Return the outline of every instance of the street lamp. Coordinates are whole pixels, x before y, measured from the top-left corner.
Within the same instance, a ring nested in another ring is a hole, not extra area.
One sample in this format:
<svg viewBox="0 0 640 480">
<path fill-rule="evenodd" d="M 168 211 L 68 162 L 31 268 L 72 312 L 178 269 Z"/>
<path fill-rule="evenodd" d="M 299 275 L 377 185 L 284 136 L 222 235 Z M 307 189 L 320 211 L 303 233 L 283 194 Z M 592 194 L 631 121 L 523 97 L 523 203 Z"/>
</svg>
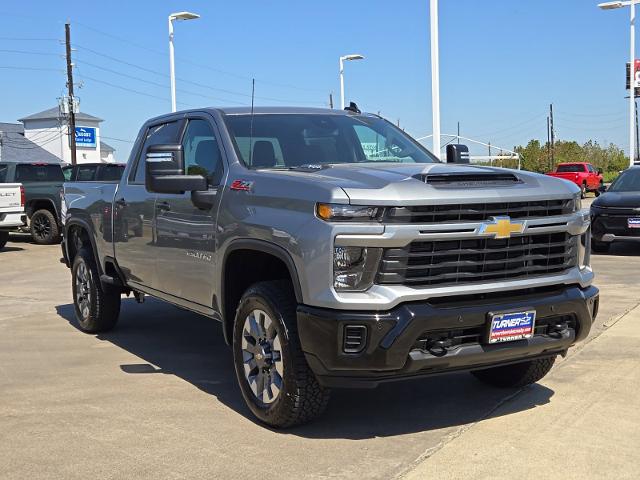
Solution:
<svg viewBox="0 0 640 480">
<path fill-rule="evenodd" d="M 171 94 L 172 112 L 176 112 L 176 100 L 175 77 L 174 49 L 173 40 L 174 35 L 173 24 L 173 20 L 182 21 L 200 18 L 198 14 L 187 12 L 178 12 L 170 14 L 168 18 L 169 38 L 170 69 Z"/>
<path fill-rule="evenodd" d="M 431 52 L 432 91 L 432 112 L 433 134 L 433 154 L 440 159 L 441 145 L 440 104 L 439 73 L 439 44 L 438 21 L 438 0 L 430 0 L 430 30 Z"/>
<path fill-rule="evenodd" d="M 638 0 L 629 0 L 625 1 L 616 1 L 601 3 L 597 6 L 604 10 L 616 9 L 628 6 L 630 7 L 630 67 L 629 122 L 629 150 L 630 166 L 634 166 L 635 146 L 635 132 L 634 128 L 635 120 L 635 84 L 634 86 L 635 76 L 635 5 Z"/>
<path fill-rule="evenodd" d="M 349 55 L 341 56 L 339 60 L 340 83 L 341 95 L 341 109 L 345 109 L 344 79 L 344 60 L 349 61 L 360 60 L 364 59 L 364 56 L 359 54 L 351 54 Z"/>
</svg>

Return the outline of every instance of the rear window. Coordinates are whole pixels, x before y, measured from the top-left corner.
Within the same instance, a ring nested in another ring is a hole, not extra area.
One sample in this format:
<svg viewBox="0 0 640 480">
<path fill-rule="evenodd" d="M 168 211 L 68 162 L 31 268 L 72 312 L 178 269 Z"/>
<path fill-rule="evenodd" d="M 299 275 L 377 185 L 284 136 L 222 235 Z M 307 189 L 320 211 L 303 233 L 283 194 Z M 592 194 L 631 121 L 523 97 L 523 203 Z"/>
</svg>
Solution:
<svg viewBox="0 0 640 480">
<path fill-rule="evenodd" d="M 20 164 L 16 166 L 16 182 L 64 182 L 64 176 L 60 165 L 53 164 L 49 165 Z"/>
<path fill-rule="evenodd" d="M 584 165 L 576 164 L 569 164 L 567 165 L 560 165 L 558 166 L 556 171 L 559 173 L 583 172 L 585 171 Z"/>
<path fill-rule="evenodd" d="M 119 181 L 125 169 L 125 165 L 106 165 L 102 167 L 99 177 L 100 176 L 99 180 L 104 181 Z"/>
<path fill-rule="evenodd" d="M 76 177 L 76 181 L 91 181 L 95 180 L 95 176 L 97 168 L 96 166 L 78 166 L 78 172 Z"/>
</svg>

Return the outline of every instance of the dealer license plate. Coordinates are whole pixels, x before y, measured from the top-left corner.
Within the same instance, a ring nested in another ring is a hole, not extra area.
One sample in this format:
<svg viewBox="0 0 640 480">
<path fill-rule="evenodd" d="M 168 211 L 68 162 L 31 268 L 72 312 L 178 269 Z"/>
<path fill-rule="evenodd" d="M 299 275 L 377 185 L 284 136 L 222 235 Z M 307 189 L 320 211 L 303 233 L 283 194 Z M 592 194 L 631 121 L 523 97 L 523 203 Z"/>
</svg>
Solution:
<svg viewBox="0 0 640 480">
<path fill-rule="evenodd" d="M 640 218 L 634 217 L 636 218 L 628 218 L 628 228 L 632 229 L 633 228 L 640 228 Z"/>
<path fill-rule="evenodd" d="M 491 322 L 489 330 L 488 341 L 491 344 L 504 342 L 515 341 L 532 337 L 534 333 L 536 312 L 533 310 L 530 311 L 493 314 L 491 317 Z"/>
</svg>

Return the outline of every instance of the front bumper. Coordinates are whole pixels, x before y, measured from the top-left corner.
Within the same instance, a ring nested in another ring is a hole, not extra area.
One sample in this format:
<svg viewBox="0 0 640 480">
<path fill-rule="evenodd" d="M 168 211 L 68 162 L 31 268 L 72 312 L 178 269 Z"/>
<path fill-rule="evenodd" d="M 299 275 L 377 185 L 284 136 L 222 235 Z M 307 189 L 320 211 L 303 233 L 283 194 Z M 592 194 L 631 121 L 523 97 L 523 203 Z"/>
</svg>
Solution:
<svg viewBox="0 0 640 480">
<path fill-rule="evenodd" d="M 632 209 L 618 209 L 616 213 L 605 212 L 604 214 L 602 209 L 592 209 L 591 215 L 592 223 L 592 238 L 598 241 L 609 243 L 616 241 L 640 241 L 640 228 L 628 228 L 628 220 L 631 218 L 640 218 L 640 213 Z"/>
<path fill-rule="evenodd" d="M 302 305 L 298 307 L 298 331 L 303 351 L 310 366 L 321 384 L 328 387 L 375 387 L 381 382 L 459 370 L 469 370 L 565 353 L 569 347 L 586 338 L 598 310 L 599 293 L 596 287 L 583 288 L 576 286 L 528 290 L 404 303 L 389 311 L 350 311 L 315 308 Z M 531 339 L 490 345 L 484 342 L 490 313 L 531 310 L 537 311 L 536 324 L 541 327 Z M 344 353 L 344 334 L 346 326 L 365 327 L 365 344 L 361 353 Z M 443 338 L 448 335 L 457 335 L 466 340 L 447 348 L 426 349 L 422 339 Z M 544 324 L 554 325 L 561 320 L 569 327 L 561 331 L 544 330 Z"/>
</svg>

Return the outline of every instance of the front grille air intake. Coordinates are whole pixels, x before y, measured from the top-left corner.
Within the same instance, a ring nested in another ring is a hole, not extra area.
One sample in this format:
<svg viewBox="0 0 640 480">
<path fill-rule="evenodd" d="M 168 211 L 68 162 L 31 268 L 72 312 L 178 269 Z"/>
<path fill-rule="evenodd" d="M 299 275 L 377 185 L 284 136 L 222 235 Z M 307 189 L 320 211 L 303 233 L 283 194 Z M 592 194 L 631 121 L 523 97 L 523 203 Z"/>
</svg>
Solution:
<svg viewBox="0 0 640 480">
<path fill-rule="evenodd" d="M 404 248 L 385 248 L 377 280 L 378 284 L 403 284 L 409 286 L 436 286 L 470 284 L 487 281 L 524 279 L 544 275 L 560 274 L 575 266 L 577 261 L 577 239 L 562 231 L 561 233 L 523 235 L 506 239 L 479 238 L 475 239 L 455 240 L 414 241 Z"/>
<path fill-rule="evenodd" d="M 364 350 L 365 346 L 366 346 L 367 330 L 366 326 L 360 325 L 345 325 L 343 333 L 343 349 L 344 353 L 359 353 Z"/>
<path fill-rule="evenodd" d="M 521 182 L 519 178 L 513 173 L 490 173 L 476 172 L 474 173 L 469 173 L 429 174 L 423 175 L 423 181 L 428 184 L 437 187 L 462 188 L 483 187 L 506 186 L 510 186 Z"/>
</svg>

